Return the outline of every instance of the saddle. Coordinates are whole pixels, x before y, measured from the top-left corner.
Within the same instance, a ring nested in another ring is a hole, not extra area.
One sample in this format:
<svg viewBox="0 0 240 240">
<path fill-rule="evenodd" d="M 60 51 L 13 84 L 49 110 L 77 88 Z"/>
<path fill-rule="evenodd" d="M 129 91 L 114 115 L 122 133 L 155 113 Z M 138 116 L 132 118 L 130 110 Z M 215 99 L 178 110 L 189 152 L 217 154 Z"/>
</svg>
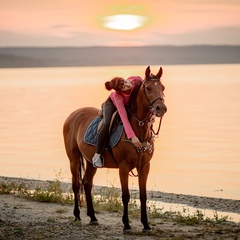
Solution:
<svg viewBox="0 0 240 240">
<path fill-rule="evenodd" d="M 111 132 L 112 125 L 113 127 L 114 128 L 113 124 L 114 122 L 114 119 L 115 121 L 115 123 L 115 125 L 117 120 L 118 120 L 117 117 L 119 117 L 118 115 L 118 111 L 116 110 L 113 114 L 110 122 L 109 131 L 109 135 Z M 98 114 L 101 118 L 102 116 L 102 120 L 99 122 L 97 130 L 97 133 L 99 133 L 103 125 L 103 114 L 101 109 L 100 109 Z M 116 118 L 116 121 L 115 119 L 115 118 Z"/>
<path fill-rule="evenodd" d="M 116 146 L 120 139 L 122 134 L 123 129 L 123 125 L 119 115 L 117 111 L 112 115 L 112 117 L 109 130 L 109 135 L 106 148 L 107 147 L 113 148 Z M 103 119 L 102 112 L 100 109 L 99 114 L 99 116 L 94 119 L 89 125 L 84 135 L 84 142 L 91 145 L 96 146 L 97 146 L 97 142 L 98 134 L 101 129 L 101 128 L 103 125 Z"/>
</svg>

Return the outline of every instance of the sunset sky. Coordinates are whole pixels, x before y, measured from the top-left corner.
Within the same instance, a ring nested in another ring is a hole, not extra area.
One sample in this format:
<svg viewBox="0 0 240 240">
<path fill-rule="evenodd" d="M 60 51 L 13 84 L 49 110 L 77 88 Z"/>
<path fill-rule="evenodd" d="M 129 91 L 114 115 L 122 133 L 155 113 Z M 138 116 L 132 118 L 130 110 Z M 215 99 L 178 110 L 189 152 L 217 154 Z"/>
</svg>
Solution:
<svg viewBox="0 0 240 240">
<path fill-rule="evenodd" d="M 15 46 L 131 46 L 154 45 L 172 45 L 221 44 L 240 45 L 240 0 L 193 0 L 98 0 L 94 1 L 72 0 L 0 0 L 0 47 Z"/>
</svg>

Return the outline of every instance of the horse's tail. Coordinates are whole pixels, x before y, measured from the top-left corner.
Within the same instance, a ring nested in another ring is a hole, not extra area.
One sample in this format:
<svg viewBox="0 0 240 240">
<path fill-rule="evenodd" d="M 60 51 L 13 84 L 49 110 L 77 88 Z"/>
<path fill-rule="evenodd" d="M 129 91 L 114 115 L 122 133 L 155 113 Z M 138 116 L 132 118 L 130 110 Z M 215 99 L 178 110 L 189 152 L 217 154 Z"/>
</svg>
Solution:
<svg viewBox="0 0 240 240">
<path fill-rule="evenodd" d="M 79 174 L 80 190 L 80 206 L 83 206 L 85 201 L 84 196 L 84 186 L 83 179 L 86 169 L 85 165 L 85 161 L 81 153 L 80 154 L 80 161 Z"/>
</svg>

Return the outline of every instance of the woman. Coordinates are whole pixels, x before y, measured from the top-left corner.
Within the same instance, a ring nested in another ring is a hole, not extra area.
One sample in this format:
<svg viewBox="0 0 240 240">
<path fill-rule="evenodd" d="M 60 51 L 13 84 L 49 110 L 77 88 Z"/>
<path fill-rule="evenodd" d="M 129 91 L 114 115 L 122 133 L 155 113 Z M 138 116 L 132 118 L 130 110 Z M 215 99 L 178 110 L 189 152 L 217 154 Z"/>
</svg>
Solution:
<svg viewBox="0 0 240 240">
<path fill-rule="evenodd" d="M 103 118 L 103 125 L 98 135 L 97 147 L 96 152 L 92 159 L 93 167 L 103 167 L 102 154 L 108 137 L 111 118 L 113 114 L 117 109 L 123 124 L 124 129 L 128 139 L 130 139 L 136 148 L 140 148 L 141 144 L 138 138 L 135 134 L 129 121 L 125 107 L 128 103 L 130 99 L 131 95 L 133 91 L 142 81 L 141 77 L 133 76 L 126 80 L 122 78 L 118 77 L 113 78 L 112 80 L 105 83 L 106 90 L 115 90 L 110 95 L 106 101 L 102 104 Z"/>
</svg>

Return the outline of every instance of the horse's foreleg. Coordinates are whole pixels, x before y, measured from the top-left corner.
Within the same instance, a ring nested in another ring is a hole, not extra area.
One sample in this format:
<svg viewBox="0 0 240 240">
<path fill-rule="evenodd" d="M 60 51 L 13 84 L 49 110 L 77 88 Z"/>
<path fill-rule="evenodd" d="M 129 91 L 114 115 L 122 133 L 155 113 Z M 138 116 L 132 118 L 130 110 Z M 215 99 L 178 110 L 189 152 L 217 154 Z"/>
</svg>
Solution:
<svg viewBox="0 0 240 240">
<path fill-rule="evenodd" d="M 148 223 L 147 212 L 146 208 L 147 196 L 147 192 L 146 187 L 147 179 L 150 167 L 150 163 L 147 163 L 142 170 L 139 175 L 139 184 L 140 194 L 141 212 L 141 221 L 144 227 L 143 231 L 144 230 L 149 230 L 151 229 Z"/>
<path fill-rule="evenodd" d="M 95 216 L 95 212 L 93 206 L 92 196 L 91 194 L 93 182 L 93 178 L 97 170 L 97 168 L 94 168 L 90 162 L 87 162 L 87 165 L 85 174 L 83 180 L 84 188 L 86 197 L 87 207 L 87 215 L 91 218 L 90 223 L 91 224 L 98 224 L 98 221 L 96 217 Z"/>
<path fill-rule="evenodd" d="M 120 178 L 122 191 L 122 200 L 124 209 L 123 212 L 122 221 L 124 225 L 124 230 L 130 230 L 131 228 L 129 224 L 128 211 L 128 205 L 130 197 L 128 185 L 128 177 L 129 171 L 124 168 L 120 168 L 119 171 Z"/>
</svg>

